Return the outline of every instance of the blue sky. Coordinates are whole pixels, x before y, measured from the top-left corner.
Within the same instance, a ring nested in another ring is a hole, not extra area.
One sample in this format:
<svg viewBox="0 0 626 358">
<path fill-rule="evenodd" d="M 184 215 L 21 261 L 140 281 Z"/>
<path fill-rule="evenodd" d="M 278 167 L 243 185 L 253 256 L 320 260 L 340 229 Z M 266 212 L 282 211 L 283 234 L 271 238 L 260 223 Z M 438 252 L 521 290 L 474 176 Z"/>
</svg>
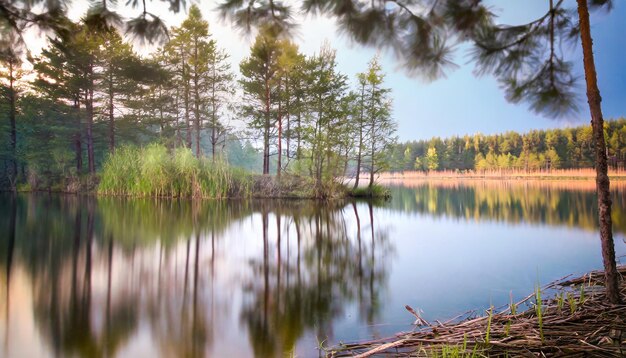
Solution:
<svg viewBox="0 0 626 358">
<path fill-rule="evenodd" d="M 570 58 L 574 63 L 575 74 L 579 76 L 580 112 L 570 117 L 558 120 L 550 119 L 530 112 L 525 104 L 512 104 L 507 102 L 496 81 L 490 76 L 478 78 L 472 74 L 474 67 L 461 47 L 457 49 L 455 58 L 459 68 L 448 73 L 448 77 L 429 83 L 406 75 L 391 55 L 381 52 L 381 62 L 387 74 L 386 83 L 392 89 L 394 101 L 394 116 L 398 124 L 399 140 L 426 139 L 435 136 L 442 137 L 478 133 L 490 134 L 512 130 L 524 132 L 533 129 L 572 126 L 588 123 L 589 117 L 584 90 L 581 50 L 579 44 L 572 49 Z M 626 116 L 626 29 L 623 24 L 626 14 L 626 1 L 617 0 L 612 13 L 598 12 L 592 14 L 592 32 L 599 83 L 603 101 L 603 111 L 606 119 Z M 296 19 L 301 25 L 294 40 L 305 54 L 315 54 L 326 40 L 336 49 L 339 69 L 354 81 L 356 73 L 364 71 L 377 50 L 350 43 L 350 39 L 337 33 L 333 19 L 307 16 Z M 220 20 L 214 10 L 216 1 L 200 1 L 199 6 L 210 24 L 210 31 L 221 47 L 231 54 L 232 68 L 237 71 L 239 62 L 247 55 L 253 38 L 243 36 L 230 25 Z M 547 12 L 549 0 L 486 0 L 504 24 L 522 24 Z M 168 25 L 177 26 L 184 18 L 186 13 L 170 14 L 162 3 L 148 2 L 149 10 L 163 15 Z M 69 12 L 77 19 L 84 13 L 89 3 L 83 0 L 76 0 Z M 138 10 L 123 9 L 122 13 L 129 16 Z M 574 0 L 567 0 L 568 5 L 575 6 Z"/>
<path fill-rule="evenodd" d="M 399 125 L 399 140 L 424 139 L 431 137 L 470 134 L 478 132 L 489 134 L 512 130 L 524 132 L 533 129 L 563 127 L 588 123 L 590 118 L 586 101 L 580 44 L 572 48 L 571 58 L 574 64 L 575 74 L 580 76 L 578 91 L 580 95 L 580 112 L 570 117 L 557 120 L 551 119 L 532 113 L 526 104 L 517 104 L 508 103 L 494 78 L 490 76 L 478 78 L 472 74 L 474 67 L 462 49 L 456 50 L 456 62 L 460 67 L 449 73 L 448 77 L 429 83 L 407 76 L 400 70 L 392 70 L 397 66 L 392 56 L 383 56 L 383 67 L 388 70 L 387 84 L 393 89 L 394 101 L 394 115 Z M 600 12 L 592 14 L 592 31 L 599 83 L 603 101 L 603 110 L 605 119 L 626 116 L 626 29 L 623 22 L 626 17 L 626 1 L 615 1 L 616 5 L 611 13 Z M 548 0 L 527 0 L 522 1 L 491 1 L 497 14 L 501 15 L 502 21 L 511 24 L 521 24 L 547 11 Z M 344 43 L 338 47 L 338 56 L 343 72 L 352 73 L 354 65 L 363 67 L 374 52 Z M 506 2 L 506 9 L 498 5 Z"/>
</svg>

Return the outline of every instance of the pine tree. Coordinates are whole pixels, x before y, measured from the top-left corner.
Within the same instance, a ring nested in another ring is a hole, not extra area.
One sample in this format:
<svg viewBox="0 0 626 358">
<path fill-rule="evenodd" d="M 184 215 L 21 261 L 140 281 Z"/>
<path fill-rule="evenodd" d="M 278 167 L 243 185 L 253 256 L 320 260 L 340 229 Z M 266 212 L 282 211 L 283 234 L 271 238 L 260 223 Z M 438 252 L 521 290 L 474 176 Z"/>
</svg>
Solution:
<svg viewBox="0 0 626 358">
<path fill-rule="evenodd" d="M 137 83 L 133 81 L 134 73 L 141 73 L 141 70 L 137 64 L 139 61 L 136 57 L 130 45 L 124 42 L 119 34 L 114 29 L 105 29 L 101 34 L 101 45 L 99 49 L 98 64 L 101 71 L 97 85 L 104 98 L 101 99 L 106 109 L 108 120 L 108 144 L 110 153 L 115 150 L 116 143 L 115 139 L 116 131 L 115 121 L 116 113 L 116 107 L 122 107 L 119 103 L 124 96 L 136 89 Z M 122 108 L 117 108 L 120 113 Z"/>
<path fill-rule="evenodd" d="M 278 64 L 281 48 L 279 39 L 273 28 L 261 28 L 251 49 L 250 56 L 242 61 L 240 65 L 240 70 L 243 77 L 240 81 L 244 91 L 244 104 L 242 110 L 244 117 L 248 118 L 248 123 L 251 129 L 261 132 L 263 144 L 263 174 L 269 174 L 270 154 L 270 140 L 272 136 L 275 122 L 273 116 L 277 102 L 275 98 L 278 73 L 279 69 Z"/>
<path fill-rule="evenodd" d="M 0 78 L 5 79 L 8 84 L 2 93 L 4 98 L 8 104 L 9 134 L 9 140 L 10 152 L 9 159 L 11 171 L 6 174 L 12 186 L 14 186 L 17 180 L 18 174 L 17 141 L 17 129 L 16 122 L 18 94 L 18 82 L 22 76 L 21 63 L 20 59 L 14 51 L 8 51 L 0 54 L 0 64 L 4 67 L 0 69 Z"/>
</svg>

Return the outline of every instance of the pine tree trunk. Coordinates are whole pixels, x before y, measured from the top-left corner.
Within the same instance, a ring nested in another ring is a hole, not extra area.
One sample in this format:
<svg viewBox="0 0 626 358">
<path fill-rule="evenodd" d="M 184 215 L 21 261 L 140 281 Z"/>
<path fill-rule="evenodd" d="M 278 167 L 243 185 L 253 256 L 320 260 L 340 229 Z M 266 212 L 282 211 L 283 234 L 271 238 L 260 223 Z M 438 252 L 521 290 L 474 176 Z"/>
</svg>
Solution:
<svg viewBox="0 0 626 358">
<path fill-rule="evenodd" d="M 281 114 L 282 108 L 282 104 L 279 98 L 278 107 L 278 143 L 277 141 L 278 148 L 277 169 L 277 175 L 279 178 L 281 174 L 282 156 L 282 112 Z M 280 87 L 280 82 L 279 84 L 279 89 Z"/>
<path fill-rule="evenodd" d="M 74 140 L 77 175 L 79 175 L 82 171 L 82 141 L 81 137 L 82 133 L 82 126 L 80 113 L 80 94 L 77 94 L 75 100 L 74 106 L 77 117 L 76 130 L 74 134 Z"/>
<path fill-rule="evenodd" d="M 89 77 L 89 87 L 87 91 L 87 126 L 86 130 L 87 141 L 88 169 L 90 174 L 95 174 L 95 160 L 94 149 L 93 130 L 94 108 L 94 95 L 93 64 L 90 62 L 88 75 Z"/>
<path fill-rule="evenodd" d="M 198 56 L 198 38 L 195 39 L 194 54 L 194 109 L 196 140 L 196 155 L 199 159 L 201 155 L 200 146 L 200 112 L 199 108 L 200 104 L 199 81 Z"/>
<path fill-rule="evenodd" d="M 374 138 L 372 138 L 372 142 L 371 153 L 370 152 L 371 157 L 370 176 L 369 180 L 369 184 L 368 186 L 370 190 L 370 194 L 374 183 L 375 165 L 375 157 L 374 159 L 375 153 L 375 142 Z"/>
<path fill-rule="evenodd" d="M 162 102 L 163 95 L 162 91 L 162 87 L 160 84 L 159 87 L 158 99 L 159 107 L 159 117 L 160 129 L 159 136 L 162 137 L 164 132 L 165 126 L 164 110 Z"/>
<path fill-rule="evenodd" d="M 298 101 L 298 106 L 297 127 L 297 141 L 296 154 L 296 158 L 297 160 L 301 159 L 301 141 L 302 121 L 301 116 L 300 101 Z"/>
<path fill-rule="evenodd" d="M 176 125 L 176 129 L 177 145 L 181 145 L 182 141 L 180 130 L 179 117 L 179 96 L 180 96 L 178 87 L 176 87 L 175 106 Z"/>
<path fill-rule="evenodd" d="M 216 85 L 217 77 L 215 69 L 215 65 L 214 63 L 212 68 L 213 72 L 212 90 L 211 101 L 212 105 L 211 122 L 212 122 L 211 127 L 212 128 L 211 135 L 212 156 L 212 160 L 215 161 L 216 148 L 217 140 L 217 106 L 216 101 L 217 103 L 216 92 Z"/>
<path fill-rule="evenodd" d="M 355 180 L 354 189 L 358 188 L 362 158 L 363 134 L 364 136 L 363 130 L 364 110 L 365 102 L 364 104 L 365 88 L 365 84 L 362 84 L 361 100 L 360 106 L 361 108 L 359 122 L 359 143 L 357 157 L 356 175 Z"/>
<path fill-rule="evenodd" d="M 109 78 L 109 89 L 108 87 L 109 95 L 109 109 L 108 107 L 109 113 L 109 149 L 111 153 L 115 151 L 115 135 L 114 112 L 114 103 L 113 80 L 113 76 L 112 69 L 110 69 Z"/>
<path fill-rule="evenodd" d="M 362 126 L 360 129 L 360 133 L 358 150 L 357 155 L 356 174 L 354 186 L 354 190 L 355 189 L 357 188 L 359 184 L 360 170 L 362 163 L 362 155 L 363 137 Z"/>
<path fill-rule="evenodd" d="M 10 110 L 9 108 L 10 130 L 10 137 L 11 155 L 12 179 L 14 182 L 18 175 L 17 156 L 16 143 L 17 145 L 16 132 L 16 98 L 14 85 L 15 79 L 15 64 L 11 59 L 9 62 L 9 102 Z"/>
<path fill-rule="evenodd" d="M 592 46 L 587 0 L 577 0 L 584 64 L 585 77 L 587 86 L 587 95 L 591 116 L 591 121 L 595 146 L 596 172 L 596 184 L 598 199 L 598 211 L 603 261 L 605 272 L 605 285 L 607 297 L 611 303 L 616 304 L 621 302 L 619 294 L 619 279 L 616 265 L 614 243 L 612 233 L 610 187 L 608 172 L 605 140 L 603 130 L 603 117 L 601 107 L 601 98 L 598 86 Z"/>
<path fill-rule="evenodd" d="M 216 129 L 214 125 L 212 128 L 211 138 L 212 154 L 212 160 L 215 161 L 216 147 L 217 138 L 216 133 Z"/>
<path fill-rule="evenodd" d="M 269 148 L 270 114 L 270 91 L 268 74 L 266 69 L 265 84 L 265 112 L 264 135 L 264 147 L 263 170 L 263 174 L 269 174 Z"/>
<path fill-rule="evenodd" d="M 291 109 L 290 100 L 289 83 L 289 79 L 287 76 L 286 81 L 286 94 L 287 92 L 286 101 L 287 122 L 286 141 L 286 147 L 287 167 L 289 164 L 291 156 L 290 151 L 290 139 L 291 135 L 290 116 Z"/>
<path fill-rule="evenodd" d="M 186 132 L 186 143 L 188 148 L 192 149 L 191 133 L 189 113 L 189 87 L 190 83 L 187 77 L 184 51 L 182 46 L 180 50 L 181 58 L 181 78 L 184 85 L 183 93 L 184 109 L 185 113 L 184 113 Z"/>
<path fill-rule="evenodd" d="M 200 140 L 200 120 L 199 115 L 198 104 L 196 104 L 196 117 L 195 122 L 196 142 L 196 155 L 199 159 L 201 155 Z"/>
</svg>

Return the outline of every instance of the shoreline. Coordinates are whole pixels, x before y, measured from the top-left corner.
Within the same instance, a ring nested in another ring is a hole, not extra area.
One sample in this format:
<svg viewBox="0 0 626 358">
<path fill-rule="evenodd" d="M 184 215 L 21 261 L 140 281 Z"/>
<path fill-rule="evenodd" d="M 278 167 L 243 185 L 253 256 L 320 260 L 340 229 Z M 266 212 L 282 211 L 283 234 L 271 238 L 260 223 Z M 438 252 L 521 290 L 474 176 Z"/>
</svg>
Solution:
<svg viewBox="0 0 626 358">
<path fill-rule="evenodd" d="M 596 180 L 596 174 L 595 169 L 589 168 L 583 169 L 558 169 L 547 171 L 529 171 L 531 172 L 512 170 L 480 171 L 442 171 L 424 172 L 420 171 L 386 172 L 382 173 L 376 178 L 380 181 L 407 180 L 449 180 L 453 179 L 464 180 L 526 180 L 530 179 L 535 180 L 562 180 L 583 181 Z M 609 170 L 609 179 L 613 181 L 626 181 L 626 170 L 620 169 Z"/>
<path fill-rule="evenodd" d="M 324 349 L 326 357 L 410 356 L 424 357 L 429 356 L 473 357 L 483 356 L 550 355 L 584 356 L 601 353 L 609 357 L 619 357 L 626 353 L 626 304 L 612 305 L 607 302 L 603 283 L 604 271 L 593 271 L 573 279 L 570 275 L 544 286 L 520 301 L 498 308 L 491 307 L 483 316 L 458 321 L 458 317 L 446 322 L 433 324 L 424 323 L 421 328 L 411 332 L 402 332 L 387 338 L 342 344 Z M 620 283 L 620 294 L 626 303 L 626 282 L 623 278 Z M 619 275 L 626 276 L 626 264 L 618 267 Z M 525 304 L 528 308 L 522 311 L 517 309 Z M 541 298 L 548 291 L 550 298 Z M 419 315 L 412 313 L 420 320 Z"/>
<path fill-rule="evenodd" d="M 100 179 L 99 175 L 73 178 L 64 183 L 58 183 L 45 188 L 37 187 L 33 188 L 30 184 L 20 184 L 15 189 L 7 188 L 0 188 L 0 193 L 39 193 L 73 195 L 82 195 L 98 197 L 141 198 L 202 200 L 231 200 L 254 199 L 285 200 L 313 200 L 317 201 L 359 199 L 390 199 L 389 190 L 376 183 L 371 190 L 366 187 L 360 187 L 356 190 L 339 181 L 330 186 L 322 186 L 321 190 L 315 186 L 313 179 L 303 176 L 284 174 L 280 177 L 273 175 L 266 175 L 250 174 L 242 181 L 244 189 L 232 190 L 229 186 L 226 195 L 209 196 L 203 195 L 201 191 L 195 190 L 192 195 L 156 195 L 152 193 L 141 193 L 105 190 L 100 189 Z"/>
</svg>

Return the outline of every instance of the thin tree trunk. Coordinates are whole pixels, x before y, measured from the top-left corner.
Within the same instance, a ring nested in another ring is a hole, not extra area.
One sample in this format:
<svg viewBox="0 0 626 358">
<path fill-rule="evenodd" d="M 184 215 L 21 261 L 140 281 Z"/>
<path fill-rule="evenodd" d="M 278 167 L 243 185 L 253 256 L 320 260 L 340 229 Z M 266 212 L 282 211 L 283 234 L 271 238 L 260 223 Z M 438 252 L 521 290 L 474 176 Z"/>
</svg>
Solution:
<svg viewBox="0 0 626 358">
<path fill-rule="evenodd" d="M 200 109 L 199 111 L 200 102 L 198 64 L 198 38 L 195 39 L 194 54 L 194 100 L 194 109 L 196 140 L 196 155 L 198 158 L 201 156 L 200 147 Z"/>
<path fill-rule="evenodd" d="M 182 70 L 181 74 L 182 78 L 181 78 L 184 85 L 183 98 L 185 114 L 186 137 L 187 147 L 191 149 L 192 145 L 191 138 L 191 133 L 189 113 L 189 81 L 187 78 L 185 59 L 184 51 L 181 44 L 180 54 L 181 56 L 181 62 Z"/>
<path fill-rule="evenodd" d="M 297 120 L 297 139 L 296 158 L 297 160 L 301 159 L 301 137 L 302 125 L 301 114 L 302 110 L 301 105 L 300 98 L 298 95 L 297 100 L 298 111 Z"/>
<path fill-rule="evenodd" d="M 592 42 L 587 4 L 587 0 L 577 0 L 581 37 L 588 102 L 592 119 L 591 121 L 595 143 L 596 175 L 596 185 L 598 197 L 598 211 L 603 261 L 605 272 L 605 285 L 608 300 L 612 303 L 617 304 L 621 302 L 619 294 L 618 275 L 616 267 L 614 243 L 612 233 L 610 187 L 610 183 L 607 171 L 607 162 L 606 149 L 603 128 L 603 117 L 601 107 L 601 98 L 598 86 L 593 53 Z"/>
<path fill-rule="evenodd" d="M 372 134 L 372 141 L 371 154 L 370 152 L 371 158 L 370 172 L 369 185 L 370 193 L 371 195 L 371 190 L 373 186 L 374 182 L 375 166 L 375 157 L 374 159 L 375 153 L 375 141 L 374 134 Z"/>
<path fill-rule="evenodd" d="M 178 86 L 176 86 L 175 108 L 176 122 L 176 129 L 177 145 L 180 145 L 182 142 L 181 134 L 180 134 L 179 113 L 179 99 L 180 95 Z"/>
<path fill-rule="evenodd" d="M 286 80 L 286 96 L 287 120 L 286 143 L 286 147 L 287 165 L 288 167 L 291 158 L 290 151 L 291 126 L 290 121 L 291 104 L 290 103 L 289 81 L 289 77 L 287 77 Z"/>
<path fill-rule="evenodd" d="M 265 80 L 265 114 L 264 137 L 264 143 L 263 174 L 269 174 L 269 148 L 270 114 L 270 96 L 269 75 L 266 69 Z"/>
<path fill-rule="evenodd" d="M 363 131 L 364 109 L 365 105 L 364 101 L 365 91 L 365 83 L 363 83 L 362 86 L 361 101 L 360 106 L 361 108 L 359 122 L 359 142 L 357 156 L 356 176 L 355 179 L 354 189 L 358 188 L 362 158 L 363 136 Z"/>
<path fill-rule="evenodd" d="M 348 167 L 349 159 L 350 148 L 348 147 L 346 147 L 346 151 L 344 157 L 344 162 L 342 176 L 344 178 L 348 177 L 347 176 Z"/>
<path fill-rule="evenodd" d="M 12 179 L 14 182 L 18 175 L 17 156 L 16 143 L 17 145 L 16 132 L 16 97 L 14 85 L 15 81 L 15 64 L 13 60 L 9 60 L 9 102 L 10 136 L 11 155 L 12 173 Z"/>
<path fill-rule="evenodd" d="M 216 64 L 214 63 L 212 68 L 213 72 L 212 88 L 211 100 L 212 106 L 211 122 L 212 121 L 211 127 L 212 129 L 211 136 L 212 156 L 212 160 L 215 161 L 216 148 L 217 140 L 217 109 L 216 86 L 217 77 L 216 72 L 216 67 L 215 69 Z"/>
<path fill-rule="evenodd" d="M 76 166 L 78 176 L 82 171 L 82 142 L 81 138 L 82 132 L 82 128 L 80 110 L 80 94 L 77 94 L 75 101 L 74 107 L 76 111 L 77 119 L 76 127 L 76 131 L 74 134 L 74 139 Z"/>
<path fill-rule="evenodd" d="M 88 68 L 89 86 L 87 90 L 87 129 L 86 127 L 87 135 L 87 143 L 88 165 L 88 169 L 90 174 L 95 174 L 95 161 L 94 148 L 93 131 L 94 109 L 94 82 L 93 63 L 90 63 Z"/>
<path fill-rule="evenodd" d="M 159 137 L 163 136 L 164 128 L 165 130 L 164 115 L 164 110 L 162 102 L 163 94 L 163 89 L 161 85 L 159 85 L 158 101 L 159 105 L 159 118 L 160 128 Z"/>
<path fill-rule="evenodd" d="M 277 118 L 278 126 L 278 149 L 277 170 L 277 175 L 279 178 L 281 174 L 282 156 L 282 112 L 281 114 L 282 108 L 282 102 L 279 98 L 278 105 L 278 120 Z M 279 82 L 279 90 L 280 88 L 280 80 Z"/>
<path fill-rule="evenodd" d="M 114 112 L 114 103 L 113 80 L 113 72 L 111 67 L 109 75 L 109 89 L 108 87 L 109 95 L 109 109 L 108 107 L 109 113 L 109 148 L 110 152 L 114 152 L 115 148 L 115 135 Z"/>
</svg>

